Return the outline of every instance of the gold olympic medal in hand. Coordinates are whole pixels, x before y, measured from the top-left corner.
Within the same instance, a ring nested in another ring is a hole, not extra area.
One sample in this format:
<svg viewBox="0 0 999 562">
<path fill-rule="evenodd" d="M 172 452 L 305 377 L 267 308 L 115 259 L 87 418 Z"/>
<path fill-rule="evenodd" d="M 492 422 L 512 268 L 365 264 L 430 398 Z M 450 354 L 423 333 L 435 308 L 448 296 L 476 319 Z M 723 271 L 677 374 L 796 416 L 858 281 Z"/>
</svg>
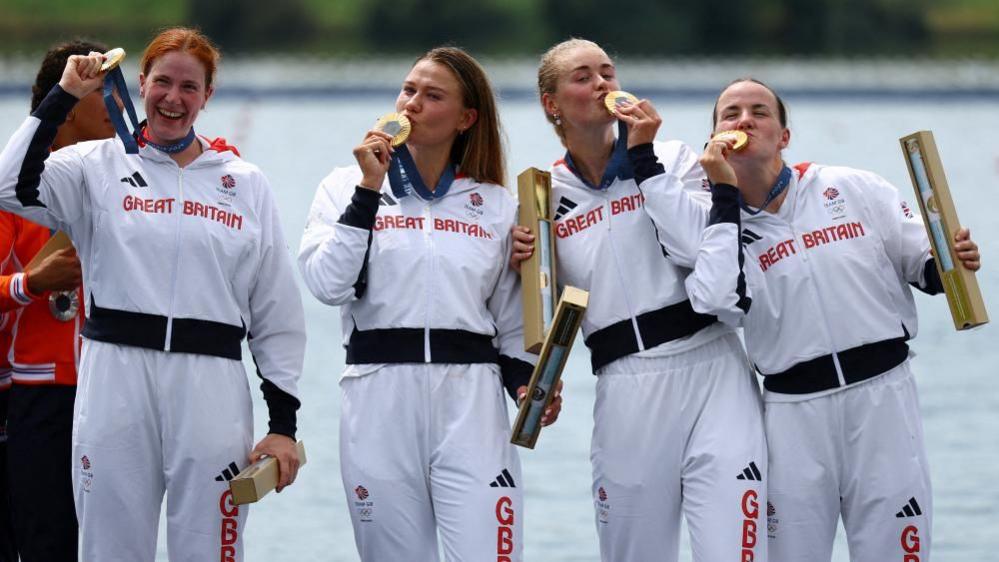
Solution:
<svg viewBox="0 0 999 562">
<path fill-rule="evenodd" d="M 391 146 L 395 147 L 404 143 L 410 134 L 412 129 L 409 119 L 404 115 L 392 112 L 382 116 L 375 124 L 374 129 L 387 134 L 392 135 Z"/>
<path fill-rule="evenodd" d="M 604 103 L 606 107 L 611 114 L 616 116 L 616 109 L 619 107 L 638 103 L 638 98 L 628 92 L 622 91 L 612 91 L 607 94 L 604 99 Z"/>
<path fill-rule="evenodd" d="M 125 51 L 121 48 L 114 48 L 104 54 L 105 60 L 102 65 L 100 71 L 103 72 L 107 72 L 117 67 L 125 59 Z"/>
<path fill-rule="evenodd" d="M 731 150 L 738 151 L 745 147 L 748 143 L 748 138 L 747 134 L 739 130 L 729 130 L 720 132 L 714 135 L 711 140 L 730 141 L 730 140 L 734 142 Z"/>
</svg>

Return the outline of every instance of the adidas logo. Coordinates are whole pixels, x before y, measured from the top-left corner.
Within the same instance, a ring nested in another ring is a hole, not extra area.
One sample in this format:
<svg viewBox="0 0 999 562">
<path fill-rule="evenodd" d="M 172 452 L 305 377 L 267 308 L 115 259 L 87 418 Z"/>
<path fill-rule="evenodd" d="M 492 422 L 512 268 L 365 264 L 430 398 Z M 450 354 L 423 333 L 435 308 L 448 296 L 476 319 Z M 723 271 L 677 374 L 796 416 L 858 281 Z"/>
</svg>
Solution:
<svg viewBox="0 0 999 562">
<path fill-rule="evenodd" d="M 389 206 L 396 205 L 399 203 L 388 193 L 382 193 L 379 202 L 379 206 Z"/>
<path fill-rule="evenodd" d="M 124 183 L 128 183 L 134 187 L 147 187 L 148 185 L 144 179 L 139 173 L 140 172 L 136 172 L 129 176 L 121 178 L 120 182 Z"/>
<path fill-rule="evenodd" d="M 221 473 L 221 474 L 215 477 L 215 481 L 231 481 L 240 471 L 236 464 L 232 461 Z"/>
<path fill-rule="evenodd" d="M 557 221 L 565 215 L 570 212 L 577 207 L 577 203 L 563 196 L 559 201 L 559 205 L 554 216 L 554 220 Z"/>
<path fill-rule="evenodd" d="M 507 487 L 509 488 L 516 487 L 514 480 L 510 474 L 507 469 L 504 468 L 500 474 L 496 478 L 489 486 L 494 488 L 499 487 Z"/>
<path fill-rule="evenodd" d="M 906 505 L 896 514 L 896 518 L 913 517 L 922 515 L 922 512 L 915 498 L 911 497 Z"/>
<path fill-rule="evenodd" d="M 744 245 L 748 245 L 763 238 L 761 236 L 749 230 L 744 228 L 741 235 L 741 240 Z"/>
<path fill-rule="evenodd" d="M 745 468 L 741 474 L 737 475 L 737 480 L 763 481 L 762 475 L 758 468 L 755 464 L 755 462 L 750 462 L 748 466 Z"/>
</svg>

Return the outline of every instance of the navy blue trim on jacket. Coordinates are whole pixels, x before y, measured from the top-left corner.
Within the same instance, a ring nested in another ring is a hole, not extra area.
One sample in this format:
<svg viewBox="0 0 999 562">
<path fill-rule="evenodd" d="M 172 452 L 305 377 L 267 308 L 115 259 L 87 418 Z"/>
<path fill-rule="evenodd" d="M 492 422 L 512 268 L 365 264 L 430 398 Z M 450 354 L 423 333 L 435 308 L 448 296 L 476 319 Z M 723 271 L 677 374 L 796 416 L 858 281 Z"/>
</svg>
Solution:
<svg viewBox="0 0 999 562">
<path fill-rule="evenodd" d="M 837 355 L 846 385 L 869 379 L 895 368 L 908 358 L 907 334 L 906 337 L 895 338 L 867 344 L 838 352 Z M 783 372 L 771 374 L 761 373 L 764 377 L 764 386 L 768 391 L 789 394 L 807 394 L 837 388 L 840 384 L 833 357 L 829 354 L 796 364 Z"/>
<path fill-rule="evenodd" d="M 367 270 L 373 238 L 373 232 L 381 196 L 380 192 L 365 188 L 357 185 L 350 203 L 338 219 L 338 223 L 369 231 L 367 246 L 361 269 L 353 286 L 357 298 L 363 297 L 367 287 Z"/>
<path fill-rule="evenodd" d="M 499 354 L 493 346 L 493 336 L 453 329 L 431 329 L 429 334 L 430 362 L 425 358 L 425 330 L 421 328 L 387 328 L 383 329 L 361 330 L 356 329 L 352 332 L 347 347 L 346 364 L 400 363 L 474 364 L 492 363 L 500 366 L 504 386 L 512 397 L 516 400 L 516 388 L 527 384 L 533 371 L 533 366 L 524 361 Z"/>
<path fill-rule="evenodd" d="M 709 217 L 709 226 L 725 223 L 734 224 L 739 235 L 734 241 L 737 246 L 739 271 L 736 289 L 738 300 L 736 305 L 745 315 L 749 311 L 752 299 L 746 296 L 746 280 L 744 270 L 744 260 L 743 245 L 741 239 L 741 198 L 737 188 L 728 184 L 712 184 L 711 190 L 712 198 L 712 205 Z"/>
<path fill-rule="evenodd" d="M 39 199 L 39 187 L 46 160 L 49 155 L 60 125 L 64 123 L 69 113 L 79 101 L 76 97 L 66 92 L 57 84 L 50 91 L 31 115 L 42 121 L 33 135 L 20 168 L 14 192 L 23 207 L 46 207 Z"/>
<path fill-rule="evenodd" d="M 631 317 L 595 331 L 585 339 L 585 344 L 591 349 L 591 364 L 594 372 L 615 360 L 637 352 L 641 349 L 650 349 L 667 342 L 687 337 L 717 322 L 717 316 L 700 314 L 694 311 L 689 299 L 681 302 L 635 316 L 643 346 L 639 347 Z"/>
<path fill-rule="evenodd" d="M 159 315 L 103 308 L 95 304 L 92 296 L 82 336 L 92 340 L 163 351 L 166 338 L 168 318 Z M 169 352 L 200 354 L 236 360 L 241 360 L 241 342 L 246 333 L 245 327 L 206 320 L 183 318 L 173 318 L 170 346 Z"/>
</svg>

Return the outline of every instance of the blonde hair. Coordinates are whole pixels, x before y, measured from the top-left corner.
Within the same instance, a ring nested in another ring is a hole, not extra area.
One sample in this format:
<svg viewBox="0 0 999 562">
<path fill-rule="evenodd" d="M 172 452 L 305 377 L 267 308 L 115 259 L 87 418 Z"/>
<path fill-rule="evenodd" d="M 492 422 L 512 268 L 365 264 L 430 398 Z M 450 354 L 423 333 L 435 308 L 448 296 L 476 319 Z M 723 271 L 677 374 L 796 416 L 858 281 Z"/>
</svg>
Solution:
<svg viewBox="0 0 999 562">
<path fill-rule="evenodd" d="M 582 47 L 592 47 L 603 50 L 597 43 L 582 38 L 571 38 L 555 45 L 549 49 L 542 55 L 538 71 L 538 82 L 539 100 L 544 111 L 543 94 L 555 94 L 557 87 L 557 83 L 562 71 L 561 63 L 565 54 L 574 49 Z M 555 124 L 555 117 L 544 110 L 546 118 L 554 127 L 556 132 L 564 144 L 565 140 L 564 133 L 560 127 Z"/>
<path fill-rule="evenodd" d="M 459 82 L 464 108 L 477 110 L 477 118 L 473 125 L 455 139 L 452 145 L 450 161 L 457 165 L 461 173 L 480 182 L 504 185 L 505 165 L 497 107 L 491 85 L 483 68 L 474 58 L 462 49 L 454 47 L 439 47 L 429 51 L 418 59 L 417 63 L 425 60 L 440 64 L 448 68 Z"/>
</svg>

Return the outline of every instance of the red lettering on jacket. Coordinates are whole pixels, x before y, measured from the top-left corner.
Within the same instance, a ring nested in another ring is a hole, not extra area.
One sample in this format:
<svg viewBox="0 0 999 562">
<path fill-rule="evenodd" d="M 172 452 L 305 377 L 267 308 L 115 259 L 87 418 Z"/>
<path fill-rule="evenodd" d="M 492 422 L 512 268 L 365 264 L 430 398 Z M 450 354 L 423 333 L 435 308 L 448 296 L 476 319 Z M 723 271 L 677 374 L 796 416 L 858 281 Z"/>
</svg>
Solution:
<svg viewBox="0 0 999 562">
<path fill-rule="evenodd" d="M 495 508 L 495 515 L 498 523 L 497 532 L 497 562 L 511 562 L 511 555 L 514 551 L 514 539 L 513 528 L 515 517 L 511 498 L 507 496 L 501 496 L 497 502 Z"/>
<path fill-rule="evenodd" d="M 219 507 L 222 518 L 221 522 L 220 543 L 220 562 L 236 562 L 236 544 L 238 540 L 238 524 L 239 506 L 232 502 L 232 493 L 227 488 L 220 497 L 219 502 Z"/>
<path fill-rule="evenodd" d="M 913 525 L 909 525 L 903 529 L 900 539 L 901 546 L 904 553 L 902 560 L 904 562 L 920 562 L 919 554 L 920 550 L 920 541 L 917 527 Z"/>
<path fill-rule="evenodd" d="M 753 549 L 757 544 L 757 535 L 759 512 L 758 495 L 755 490 L 749 489 L 744 494 L 742 498 L 742 513 L 745 518 L 743 523 L 741 547 L 742 545 L 741 562 L 752 562 L 756 559 Z"/>
</svg>

